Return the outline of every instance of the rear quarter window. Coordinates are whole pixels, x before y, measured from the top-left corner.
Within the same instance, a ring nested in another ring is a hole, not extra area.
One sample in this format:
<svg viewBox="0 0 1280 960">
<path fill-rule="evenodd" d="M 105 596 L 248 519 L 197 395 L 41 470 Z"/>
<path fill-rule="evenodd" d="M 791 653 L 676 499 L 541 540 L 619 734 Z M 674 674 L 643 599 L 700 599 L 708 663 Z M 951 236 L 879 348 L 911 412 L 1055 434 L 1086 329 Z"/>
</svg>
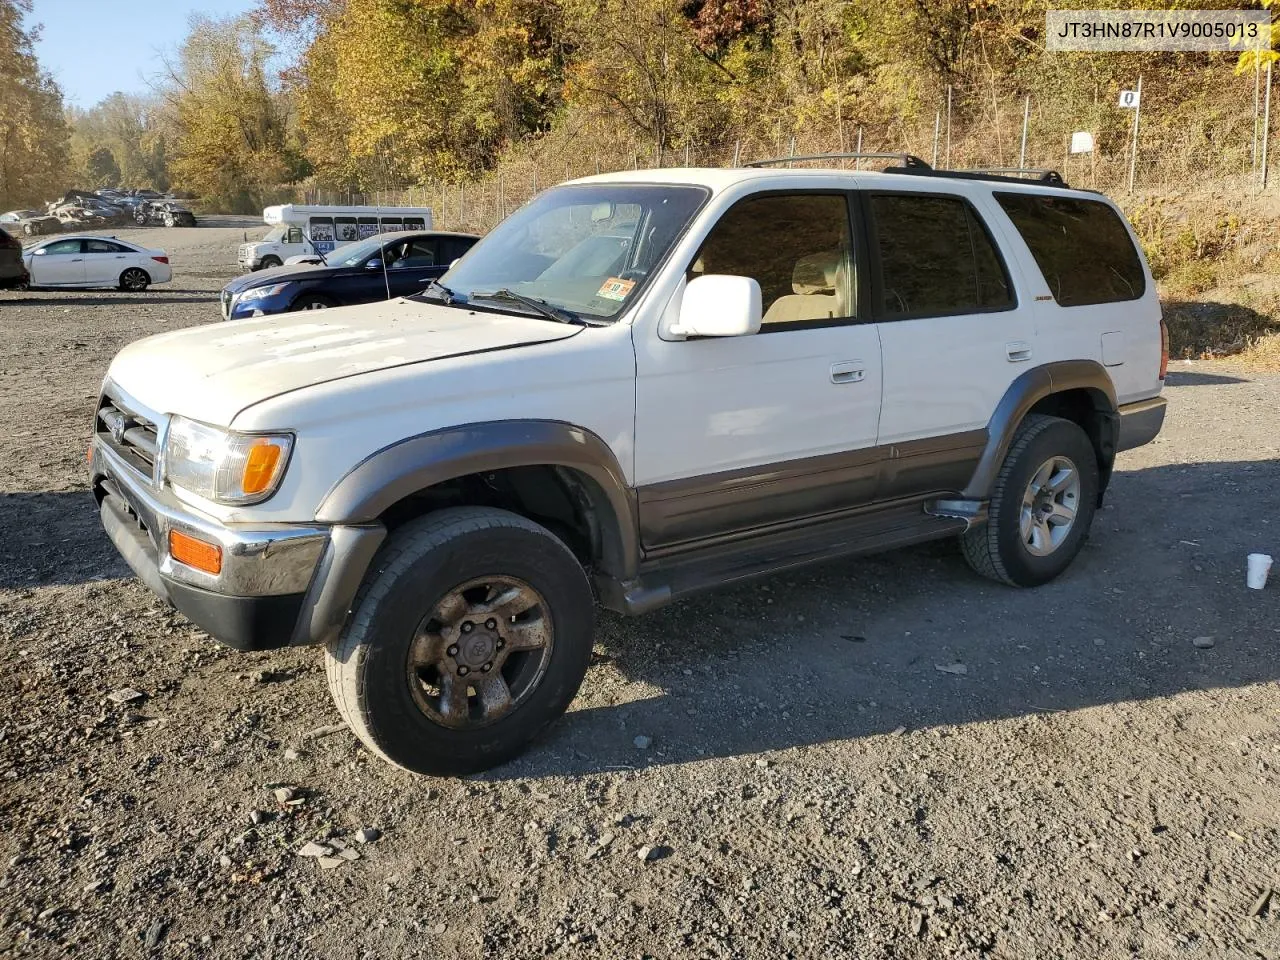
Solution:
<svg viewBox="0 0 1280 960">
<path fill-rule="evenodd" d="M 1065 307 L 1127 301 L 1141 298 L 1146 290 L 1146 280 L 1140 257 L 1122 220 L 1112 207 L 1100 201 L 1023 193 L 996 193 L 995 197 L 1026 243 L 1057 303 Z"/>
</svg>

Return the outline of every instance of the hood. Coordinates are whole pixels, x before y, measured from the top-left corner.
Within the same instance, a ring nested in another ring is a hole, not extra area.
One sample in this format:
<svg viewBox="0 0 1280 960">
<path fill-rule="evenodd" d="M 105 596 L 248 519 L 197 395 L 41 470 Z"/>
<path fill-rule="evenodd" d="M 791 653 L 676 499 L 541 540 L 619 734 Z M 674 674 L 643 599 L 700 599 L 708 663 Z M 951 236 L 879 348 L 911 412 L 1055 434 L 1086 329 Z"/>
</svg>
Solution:
<svg viewBox="0 0 1280 960">
<path fill-rule="evenodd" d="M 323 311 L 303 311 L 208 325 L 152 336 L 126 346 L 113 360 L 108 376 L 149 409 L 162 413 L 174 413 L 220 426 L 229 426 L 239 411 L 268 398 L 316 384 L 395 367 L 496 350 L 509 349 L 571 337 L 584 329 L 537 318 L 482 312 L 403 299 Z"/>
<path fill-rule="evenodd" d="M 223 288 L 225 292 L 237 295 L 248 289 L 298 279 L 317 279 L 337 275 L 340 271 L 352 269 L 329 266 L 306 264 L 287 264 L 282 266 L 264 269 L 242 275 L 231 281 Z"/>
</svg>

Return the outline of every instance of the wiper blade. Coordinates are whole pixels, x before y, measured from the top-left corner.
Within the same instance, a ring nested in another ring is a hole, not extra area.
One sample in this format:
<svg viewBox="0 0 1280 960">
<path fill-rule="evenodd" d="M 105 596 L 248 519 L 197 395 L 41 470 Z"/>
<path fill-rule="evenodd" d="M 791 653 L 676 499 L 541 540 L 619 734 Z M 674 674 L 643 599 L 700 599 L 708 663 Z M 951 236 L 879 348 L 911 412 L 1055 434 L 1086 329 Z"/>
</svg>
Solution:
<svg viewBox="0 0 1280 960">
<path fill-rule="evenodd" d="M 564 308 L 556 307 L 541 299 L 530 297 L 503 288 L 492 292 L 471 294 L 470 301 L 485 300 L 518 303 L 548 318 L 557 322 L 579 325 L 596 325 L 581 316 Z"/>
</svg>

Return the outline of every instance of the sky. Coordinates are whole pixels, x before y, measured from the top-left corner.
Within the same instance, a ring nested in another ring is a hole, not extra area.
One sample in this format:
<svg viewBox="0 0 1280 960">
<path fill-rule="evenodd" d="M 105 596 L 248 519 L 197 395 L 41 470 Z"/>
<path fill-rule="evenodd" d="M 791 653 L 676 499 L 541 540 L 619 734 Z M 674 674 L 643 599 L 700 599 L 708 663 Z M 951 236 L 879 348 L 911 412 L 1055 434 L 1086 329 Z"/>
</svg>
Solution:
<svg viewBox="0 0 1280 960">
<path fill-rule="evenodd" d="M 114 92 L 148 93 L 147 80 L 161 71 L 160 53 L 173 53 L 187 33 L 188 19 L 195 12 L 220 17 L 242 14 L 257 6 L 257 0 L 33 0 L 33 12 L 27 23 L 43 25 L 36 52 L 42 67 L 51 73 L 62 88 L 66 104 L 89 108 Z"/>
</svg>

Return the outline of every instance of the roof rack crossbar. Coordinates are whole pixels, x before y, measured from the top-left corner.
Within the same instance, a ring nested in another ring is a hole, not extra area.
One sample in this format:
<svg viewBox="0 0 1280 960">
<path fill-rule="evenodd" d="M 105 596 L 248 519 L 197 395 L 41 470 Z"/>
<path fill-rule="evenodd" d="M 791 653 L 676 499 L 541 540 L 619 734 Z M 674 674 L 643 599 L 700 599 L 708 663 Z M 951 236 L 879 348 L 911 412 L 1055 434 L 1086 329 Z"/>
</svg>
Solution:
<svg viewBox="0 0 1280 960">
<path fill-rule="evenodd" d="M 996 167 L 984 167 L 982 168 L 964 168 L 963 172 L 1003 176 L 1034 175 L 1035 179 L 1045 182 L 1061 184 L 1065 183 L 1064 179 L 1059 171 L 1046 168 Z"/>
<path fill-rule="evenodd" d="M 889 153 L 878 152 L 876 153 L 829 153 L 810 155 L 785 156 L 749 162 L 743 166 L 755 168 L 794 162 L 831 160 L 889 159 L 898 161 L 904 168 L 931 170 L 930 165 L 918 157 L 908 153 L 897 152 Z"/>
</svg>

